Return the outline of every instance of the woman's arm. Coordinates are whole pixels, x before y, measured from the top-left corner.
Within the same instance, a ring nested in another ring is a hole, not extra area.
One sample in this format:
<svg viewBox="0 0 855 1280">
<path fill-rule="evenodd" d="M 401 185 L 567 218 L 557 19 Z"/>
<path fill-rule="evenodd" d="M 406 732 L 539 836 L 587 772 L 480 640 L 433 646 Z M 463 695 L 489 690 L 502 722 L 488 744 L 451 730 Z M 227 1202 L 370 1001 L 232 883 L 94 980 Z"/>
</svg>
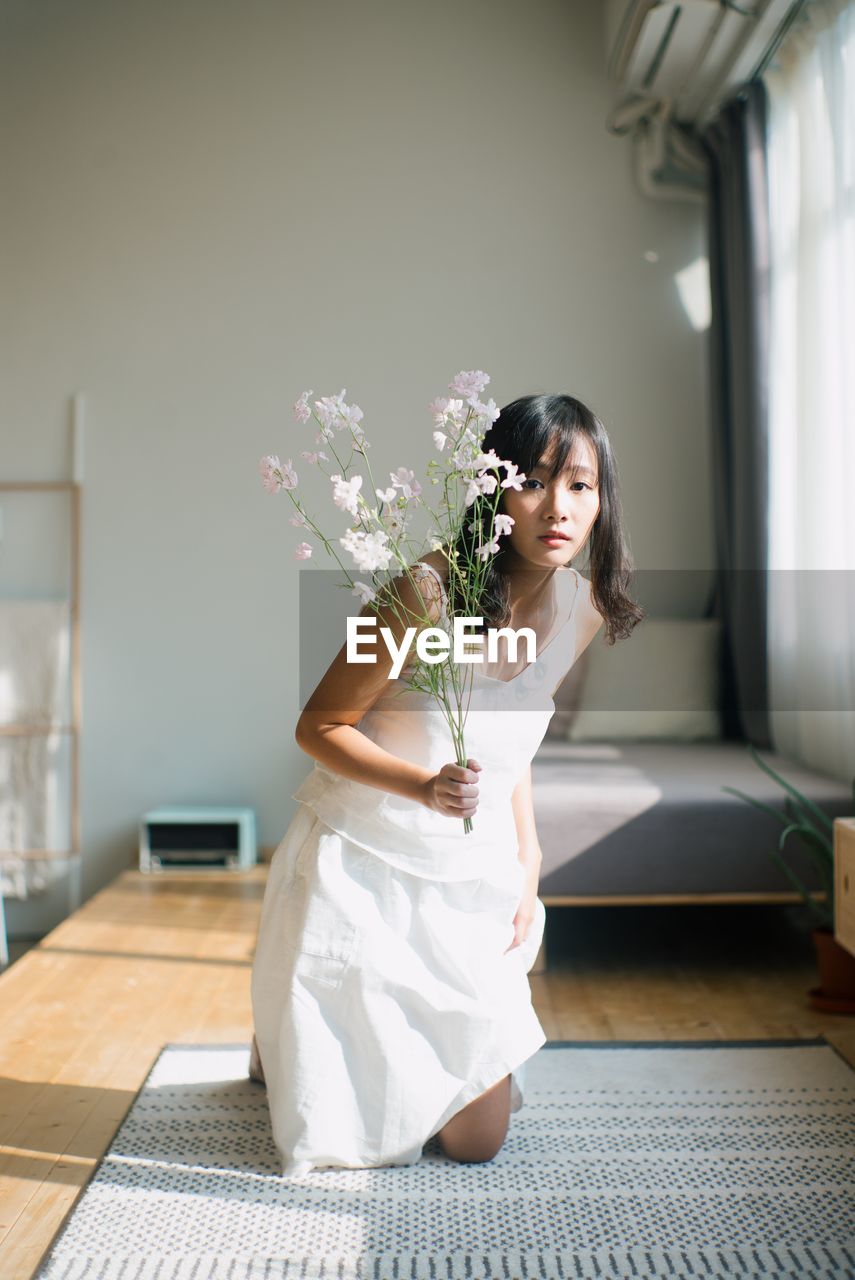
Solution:
<svg viewBox="0 0 855 1280">
<path fill-rule="evenodd" d="M 526 867 L 539 873 L 542 856 L 537 834 L 533 807 L 531 773 L 530 764 L 512 793 L 512 802 L 518 841 L 518 858 Z"/>
<path fill-rule="evenodd" d="M 399 646 L 407 626 L 423 627 L 437 622 L 441 605 L 438 588 L 433 579 L 413 583 L 407 578 L 396 579 L 398 608 L 384 602 L 378 609 L 363 608 L 360 616 L 377 616 L 377 663 L 347 663 L 347 648 L 344 644 L 302 710 L 295 729 L 295 739 L 302 750 L 339 775 L 422 803 L 432 810 L 454 817 L 472 816 L 477 806 L 477 771 L 449 761 L 438 774 L 384 750 L 355 727 L 387 687 L 393 659 L 386 645 L 379 642 L 379 628 L 387 625 Z"/>
<path fill-rule="evenodd" d="M 514 937 L 506 952 L 520 946 L 525 939 L 534 916 L 539 883 L 542 855 L 537 836 L 532 802 L 531 769 L 530 764 L 512 793 L 512 803 L 518 840 L 518 857 L 525 869 L 524 883 L 521 898 L 513 921 Z"/>
</svg>

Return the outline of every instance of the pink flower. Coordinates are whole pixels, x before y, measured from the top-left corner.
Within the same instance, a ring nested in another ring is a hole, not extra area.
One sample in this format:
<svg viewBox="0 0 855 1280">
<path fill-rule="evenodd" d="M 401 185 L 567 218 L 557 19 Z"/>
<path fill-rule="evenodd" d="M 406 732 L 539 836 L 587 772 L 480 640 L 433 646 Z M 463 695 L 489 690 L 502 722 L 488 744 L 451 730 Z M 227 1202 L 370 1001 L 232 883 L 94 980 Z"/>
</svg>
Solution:
<svg viewBox="0 0 855 1280">
<path fill-rule="evenodd" d="M 490 381 L 490 377 L 482 371 L 459 372 L 449 385 L 449 389 L 471 404 L 473 398 L 477 398 Z"/>
<path fill-rule="evenodd" d="M 361 432 L 357 425 L 364 415 L 358 405 L 348 405 L 344 402 L 345 390 L 344 387 L 337 397 L 323 397 L 314 403 L 318 417 L 324 427 L 328 429 L 350 427 Z"/>
<path fill-rule="evenodd" d="M 522 484 L 527 478 L 524 473 L 519 473 L 516 465 L 507 461 L 500 464 L 507 470 L 507 478 L 501 482 L 501 488 L 503 489 L 511 487 L 518 491 L 522 489 Z"/>
<path fill-rule="evenodd" d="M 343 480 L 340 474 L 331 475 L 330 479 L 333 484 L 333 500 L 337 506 L 348 511 L 355 517 L 358 513 L 358 492 L 363 482 L 363 476 L 356 476 L 348 481 Z"/>
<path fill-rule="evenodd" d="M 305 560 L 311 557 L 313 548 L 308 542 L 300 542 L 295 549 L 295 559 Z"/>
<path fill-rule="evenodd" d="M 396 506 L 388 509 L 385 513 L 383 519 L 384 528 L 394 537 L 399 538 L 403 535 L 406 530 L 407 509 L 400 510 Z"/>
<path fill-rule="evenodd" d="M 303 423 L 307 422 L 311 417 L 311 411 L 308 406 L 308 397 L 312 394 L 312 391 L 307 391 L 302 393 L 293 406 L 294 417 L 298 422 Z"/>
<path fill-rule="evenodd" d="M 345 392 L 343 388 L 338 397 L 323 397 L 314 403 L 317 412 L 317 416 L 323 427 L 332 430 L 337 424 L 337 420 Z"/>
<path fill-rule="evenodd" d="M 340 414 L 343 420 L 342 426 L 347 425 L 352 429 L 361 433 L 362 429 L 357 426 L 364 416 L 363 412 L 359 406 L 354 404 L 350 406 L 342 404 L 340 407 Z"/>
<path fill-rule="evenodd" d="M 293 489 L 298 484 L 298 478 L 292 467 L 290 459 L 283 465 L 277 455 L 267 455 L 261 459 L 259 470 L 263 485 L 267 492 L 274 494 L 284 489 Z"/>
<path fill-rule="evenodd" d="M 290 523 L 295 526 L 300 527 L 310 527 L 305 517 L 301 512 L 298 512 L 290 517 Z"/>
<path fill-rule="evenodd" d="M 300 456 L 312 464 L 317 464 L 318 460 L 329 461 L 327 455 L 320 451 L 316 452 L 302 451 Z"/>
<path fill-rule="evenodd" d="M 475 411 L 478 418 L 492 423 L 496 421 L 500 415 L 500 410 L 492 398 L 485 404 L 481 403 L 476 396 L 472 396 L 469 400 L 469 404 Z"/>
<path fill-rule="evenodd" d="M 418 496 L 421 492 L 421 486 L 415 479 L 415 475 L 414 471 L 402 466 L 394 473 L 390 473 L 390 478 L 393 484 L 396 488 L 400 488 L 403 494 L 407 499 Z"/>
<path fill-rule="evenodd" d="M 456 425 L 460 425 L 463 417 L 463 400 L 438 397 L 428 405 L 429 411 L 433 413 L 437 427 L 444 427 L 449 420 Z"/>
</svg>

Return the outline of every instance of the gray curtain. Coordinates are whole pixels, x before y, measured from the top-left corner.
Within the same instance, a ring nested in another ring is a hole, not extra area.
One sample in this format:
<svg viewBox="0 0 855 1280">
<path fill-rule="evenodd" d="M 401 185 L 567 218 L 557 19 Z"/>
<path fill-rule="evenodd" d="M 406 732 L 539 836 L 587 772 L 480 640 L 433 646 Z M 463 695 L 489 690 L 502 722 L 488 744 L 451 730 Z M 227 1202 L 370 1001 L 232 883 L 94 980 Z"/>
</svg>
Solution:
<svg viewBox="0 0 855 1280">
<path fill-rule="evenodd" d="M 767 452 L 767 386 L 769 314 L 769 239 L 765 142 L 767 98 L 762 80 L 754 81 L 725 105 L 711 124 L 697 136 L 709 159 L 708 239 L 712 306 L 710 353 L 714 514 L 717 568 L 711 614 L 722 619 L 724 639 L 721 671 L 725 737 L 751 741 L 759 748 L 770 747 L 766 645 L 768 477 Z"/>
</svg>

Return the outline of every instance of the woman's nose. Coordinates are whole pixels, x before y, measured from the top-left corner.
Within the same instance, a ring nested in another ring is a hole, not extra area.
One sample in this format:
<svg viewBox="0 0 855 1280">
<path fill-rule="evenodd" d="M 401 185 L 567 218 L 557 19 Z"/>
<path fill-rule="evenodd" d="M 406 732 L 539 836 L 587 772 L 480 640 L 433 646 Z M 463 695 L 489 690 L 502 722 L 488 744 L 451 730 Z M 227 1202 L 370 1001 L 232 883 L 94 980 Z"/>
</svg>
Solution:
<svg viewBox="0 0 855 1280">
<path fill-rule="evenodd" d="M 552 520 L 559 520 L 563 518 L 569 518 L 571 510 L 571 494 L 566 494 L 562 495 L 558 494 L 553 494 L 551 500 L 547 505 L 549 514 L 548 518 Z"/>
</svg>

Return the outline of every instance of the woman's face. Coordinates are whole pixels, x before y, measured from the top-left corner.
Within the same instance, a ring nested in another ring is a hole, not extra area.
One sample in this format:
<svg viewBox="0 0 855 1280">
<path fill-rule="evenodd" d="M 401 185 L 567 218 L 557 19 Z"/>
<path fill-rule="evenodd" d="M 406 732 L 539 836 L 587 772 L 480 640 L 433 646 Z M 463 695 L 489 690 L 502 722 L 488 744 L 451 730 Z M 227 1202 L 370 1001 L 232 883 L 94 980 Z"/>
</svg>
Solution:
<svg viewBox="0 0 855 1280">
<path fill-rule="evenodd" d="M 515 521 L 510 533 L 500 540 L 500 547 L 508 546 L 525 560 L 539 567 L 557 568 L 566 565 L 579 554 L 589 535 L 600 509 L 597 453 L 586 436 L 580 434 L 562 473 L 550 480 L 546 465 L 550 455 L 544 455 L 537 466 L 527 474 L 521 490 L 506 488 L 503 495 L 503 509 Z M 563 536 L 549 540 L 542 535 L 558 530 Z"/>
</svg>

